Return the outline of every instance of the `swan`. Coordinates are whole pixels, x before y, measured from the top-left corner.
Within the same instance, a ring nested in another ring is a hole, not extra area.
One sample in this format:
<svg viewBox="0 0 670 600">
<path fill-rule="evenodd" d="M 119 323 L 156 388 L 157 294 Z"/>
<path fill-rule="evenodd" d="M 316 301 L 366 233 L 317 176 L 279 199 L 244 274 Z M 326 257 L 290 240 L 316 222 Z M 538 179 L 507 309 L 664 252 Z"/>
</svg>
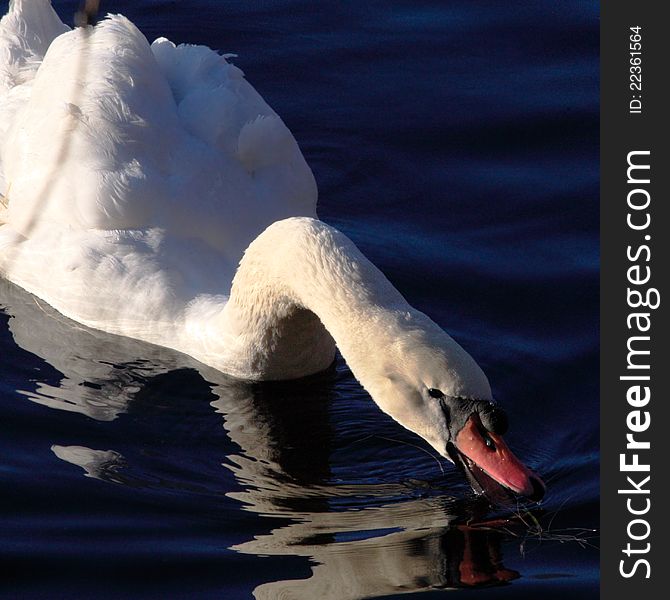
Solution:
<svg viewBox="0 0 670 600">
<path fill-rule="evenodd" d="M 490 493 L 501 488 L 537 501 L 544 495 L 545 484 L 511 452 L 501 437 L 508 425 L 504 411 L 494 403 L 488 379 L 473 358 L 432 320 L 412 307 L 346 236 L 316 217 L 316 183 L 289 129 L 227 58 L 203 46 L 177 45 L 162 37 L 151 44 L 126 17 L 111 14 L 97 25 L 71 29 L 62 23 L 48 0 L 12 0 L 0 26 L 0 274 L 70 318 L 92 328 L 173 348 L 233 377 L 251 380 L 294 379 L 318 372 L 332 364 L 337 347 L 356 378 L 384 412 L 428 442 L 440 455 L 460 465 L 476 491 Z"/>
</svg>

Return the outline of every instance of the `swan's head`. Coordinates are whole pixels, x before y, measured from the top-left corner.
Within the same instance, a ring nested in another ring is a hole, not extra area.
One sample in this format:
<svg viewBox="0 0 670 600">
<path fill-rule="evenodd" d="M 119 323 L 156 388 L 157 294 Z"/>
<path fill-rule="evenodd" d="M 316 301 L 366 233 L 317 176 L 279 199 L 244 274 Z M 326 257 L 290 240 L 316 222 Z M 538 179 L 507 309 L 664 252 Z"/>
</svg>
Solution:
<svg viewBox="0 0 670 600">
<path fill-rule="evenodd" d="M 538 502 L 545 493 L 544 483 L 511 452 L 502 437 L 508 426 L 506 413 L 493 402 L 490 386 L 484 373 L 471 356 L 440 328 L 422 314 L 407 316 L 407 322 L 378 363 L 366 373 L 366 387 L 380 407 L 402 425 L 424 438 L 438 453 L 461 467 L 474 489 L 491 497 L 500 497 L 500 487 Z"/>
</svg>

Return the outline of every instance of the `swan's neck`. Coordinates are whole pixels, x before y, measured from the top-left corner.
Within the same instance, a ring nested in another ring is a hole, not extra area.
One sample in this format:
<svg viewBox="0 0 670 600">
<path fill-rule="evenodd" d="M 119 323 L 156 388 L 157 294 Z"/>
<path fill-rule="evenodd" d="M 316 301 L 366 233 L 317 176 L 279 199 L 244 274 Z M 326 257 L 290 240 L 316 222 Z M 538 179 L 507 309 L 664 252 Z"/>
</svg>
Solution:
<svg viewBox="0 0 670 600">
<path fill-rule="evenodd" d="M 369 262 L 350 240 L 336 230 L 315 219 L 293 218 L 277 222 L 264 231 L 248 248 L 233 282 L 231 297 L 222 314 L 222 330 L 226 332 L 225 348 L 233 350 L 237 365 L 232 369 L 236 375 L 258 379 L 274 379 L 304 376 L 325 369 L 333 361 L 336 343 L 354 373 L 361 382 L 366 363 L 393 344 L 404 322 L 416 313 L 376 267 Z"/>
</svg>

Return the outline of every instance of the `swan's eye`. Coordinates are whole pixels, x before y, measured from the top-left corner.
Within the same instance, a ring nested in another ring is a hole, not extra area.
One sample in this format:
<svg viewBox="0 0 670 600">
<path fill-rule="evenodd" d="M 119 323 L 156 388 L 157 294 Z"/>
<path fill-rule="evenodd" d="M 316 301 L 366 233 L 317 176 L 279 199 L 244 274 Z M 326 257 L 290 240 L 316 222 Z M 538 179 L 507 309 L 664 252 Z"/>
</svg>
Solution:
<svg viewBox="0 0 670 600">
<path fill-rule="evenodd" d="M 444 393 L 438 389 L 434 388 L 428 388 L 428 393 L 431 397 L 436 399 L 440 399 L 445 397 Z"/>
</svg>

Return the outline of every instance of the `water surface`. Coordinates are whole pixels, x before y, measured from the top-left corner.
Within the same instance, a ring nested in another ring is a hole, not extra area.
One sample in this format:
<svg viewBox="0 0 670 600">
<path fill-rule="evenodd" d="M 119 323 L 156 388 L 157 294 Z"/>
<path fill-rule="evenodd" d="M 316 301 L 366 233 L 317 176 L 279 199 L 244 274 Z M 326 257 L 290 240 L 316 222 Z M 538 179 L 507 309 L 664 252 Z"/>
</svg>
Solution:
<svg viewBox="0 0 670 600">
<path fill-rule="evenodd" d="M 320 216 L 349 235 L 414 305 L 447 329 L 482 364 L 510 418 L 509 445 L 550 484 L 547 499 L 531 516 L 515 508 L 493 510 L 472 496 L 461 476 L 447 463 L 434 459 L 425 443 L 380 412 L 356 382 L 340 357 L 330 371 L 303 381 L 253 385 L 228 378 L 176 353 L 82 328 L 9 283 L 0 280 L 0 546 L 5 574 L 0 595 L 15 598 L 251 598 L 309 598 L 430 597 L 533 598 L 597 598 L 598 540 L 585 530 L 598 528 L 598 152 L 598 27 L 596 3 L 387 1 L 383 2 L 240 2 L 142 0 L 102 3 L 104 10 L 129 15 L 151 39 L 163 34 L 176 42 L 203 42 L 221 51 L 238 53 L 235 62 L 292 129 L 320 185 Z M 55 2 L 63 18 L 70 21 L 76 2 Z"/>
</svg>

